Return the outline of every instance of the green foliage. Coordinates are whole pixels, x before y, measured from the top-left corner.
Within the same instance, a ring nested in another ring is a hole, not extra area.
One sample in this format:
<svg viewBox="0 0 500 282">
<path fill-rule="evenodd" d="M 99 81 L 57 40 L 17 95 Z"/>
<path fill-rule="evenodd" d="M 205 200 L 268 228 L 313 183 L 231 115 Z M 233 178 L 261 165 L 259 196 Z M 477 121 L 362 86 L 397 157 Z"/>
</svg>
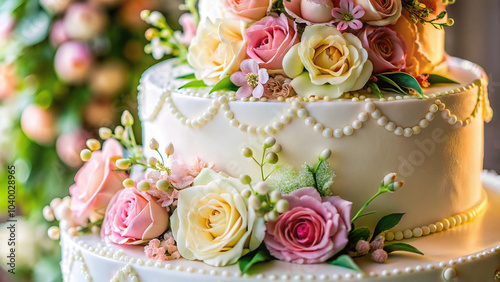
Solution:
<svg viewBox="0 0 500 282">
<path fill-rule="evenodd" d="M 324 161 L 322 162 L 321 162 L 315 174 L 316 184 L 316 188 L 319 192 L 322 197 L 327 196 L 331 196 L 332 194 L 330 188 L 334 181 L 333 178 L 334 180 L 335 175 L 331 169 L 330 171 L 330 166 L 328 162 Z"/>
<path fill-rule="evenodd" d="M 423 92 L 417 80 L 412 76 L 406 73 L 402 72 L 387 72 L 385 73 L 375 74 L 376 81 L 373 82 L 382 90 L 393 92 L 404 95 L 409 95 L 413 93 L 417 93 L 423 97 Z"/>
<path fill-rule="evenodd" d="M 460 84 L 460 83 L 456 81 L 440 75 L 434 74 L 429 74 L 427 80 L 431 85 L 438 84 Z"/>
<path fill-rule="evenodd" d="M 178 89 L 189 88 L 198 88 L 207 87 L 207 85 L 201 80 L 193 80 L 179 87 Z"/>
<path fill-rule="evenodd" d="M 405 213 L 393 213 L 385 216 L 380 219 L 377 224 L 374 230 L 373 235 L 372 242 L 375 237 L 383 232 L 392 228 L 398 224 L 402 218 L 404 214 Z"/>
<path fill-rule="evenodd" d="M 371 234 L 370 230 L 366 227 L 365 226 L 354 229 L 350 232 L 348 236 L 348 240 L 354 244 L 355 244 L 360 240 L 367 240 L 370 238 Z"/>
<path fill-rule="evenodd" d="M 355 271 L 364 275 L 364 273 L 359 267 L 353 260 L 351 257 L 345 254 L 343 254 L 334 259 L 335 260 L 328 261 L 328 263 L 334 265 L 350 269 Z"/>
<path fill-rule="evenodd" d="M 275 187 L 283 194 L 289 194 L 298 189 L 305 187 L 314 187 L 315 183 L 313 175 L 311 174 L 306 165 L 303 165 L 301 170 L 296 171 L 290 166 L 288 165 L 281 168 L 277 169 L 273 175 L 269 178 L 270 186 Z"/>
<path fill-rule="evenodd" d="M 386 245 L 383 249 L 388 253 L 390 253 L 396 251 L 401 251 L 410 252 L 422 255 L 424 255 L 423 253 L 416 248 L 408 244 L 404 243 L 392 243 L 394 244 Z"/>
<path fill-rule="evenodd" d="M 242 274 L 248 273 L 252 272 L 251 271 L 256 265 L 273 260 L 273 258 L 270 254 L 264 243 L 262 243 L 257 249 L 249 253 L 242 257 L 238 260 L 238 265 Z"/>
<path fill-rule="evenodd" d="M 216 91 L 226 90 L 227 91 L 236 91 L 240 88 L 234 84 L 230 79 L 230 76 L 227 76 L 216 84 L 210 91 L 209 94 L 210 94 Z"/>
</svg>

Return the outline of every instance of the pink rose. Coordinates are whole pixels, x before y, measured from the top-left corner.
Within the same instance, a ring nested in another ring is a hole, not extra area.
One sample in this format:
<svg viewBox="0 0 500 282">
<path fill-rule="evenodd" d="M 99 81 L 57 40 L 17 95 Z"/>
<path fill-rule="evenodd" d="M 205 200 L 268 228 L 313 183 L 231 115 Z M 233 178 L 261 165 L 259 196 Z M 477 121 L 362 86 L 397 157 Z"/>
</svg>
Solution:
<svg viewBox="0 0 500 282">
<path fill-rule="evenodd" d="M 111 200 L 107 209 L 101 231 L 101 236 L 103 240 L 117 244 L 126 244 L 130 245 L 141 244 L 161 235 L 168 228 L 169 218 L 167 210 L 157 203 L 156 200 L 145 192 L 140 192 L 136 187 L 121 189 Z"/>
<path fill-rule="evenodd" d="M 286 11 L 289 14 L 294 18 L 296 22 L 305 23 L 309 25 L 314 24 L 324 24 L 333 23 L 334 19 L 332 15 L 332 11 L 335 6 L 340 6 L 336 3 L 340 1 L 324 0 L 282 0 Z"/>
<path fill-rule="evenodd" d="M 265 68 L 269 70 L 281 70 L 283 58 L 290 48 L 294 45 L 299 42 L 295 23 L 291 20 L 287 18 L 285 14 L 281 14 L 279 17 L 273 16 L 268 16 L 255 23 L 246 30 L 247 44 L 247 54 L 260 65 L 261 68 Z"/>
<path fill-rule="evenodd" d="M 193 16 L 189 13 L 183 13 L 179 19 L 179 23 L 181 24 L 183 31 L 181 39 L 181 42 L 186 45 L 189 46 L 192 40 L 196 35 L 196 33 L 197 27 L 194 21 Z"/>
<path fill-rule="evenodd" d="M 289 203 L 290 209 L 286 212 L 280 215 L 277 221 L 267 223 L 267 229 L 264 241 L 271 254 L 278 259 L 294 263 L 317 263 L 324 262 L 343 249 L 348 243 L 348 234 L 351 229 L 351 211 L 352 203 L 344 200 L 339 197 L 325 197 L 322 199 L 316 189 L 310 187 L 306 187 L 295 191 L 288 195 L 283 196 Z"/>
<path fill-rule="evenodd" d="M 358 37 L 361 41 L 362 45 L 368 52 L 369 59 L 373 64 L 373 73 L 378 73 L 386 71 L 401 70 L 405 69 L 406 65 L 407 50 L 407 46 L 402 36 L 388 27 L 377 27 L 367 26 L 358 33 Z"/>
<path fill-rule="evenodd" d="M 54 141 L 57 135 L 56 120 L 53 113 L 37 105 L 28 105 L 23 111 L 21 115 L 21 127 L 23 131 L 29 138 L 38 143 L 44 145 L 51 145 Z"/>
<path fill-rule="evenodd" d="M 272 0 L 223 0 L 226 10 L 231 14 L 237 19 L 247 21 L 256 21 L 262 19 L 267 13 L 270 9 L 272 4 Z"/>
<path fill-rule="evenodd" d="M 50 40 L 51 44 L 55 47 L 57 47 L 63 43 L 69 41 L 70 37 L 65 28 L 62 20 L 56 20 L 52 25 L 50 32 Z"/>
<path fill-rule="evenodd" d="M 129 175 L 115 171 L 114 162 L 118 159 L 122 158 L 122 150 L 120 144 L 115 139 L 109 139 L 104 142 L 102 151 L 94 151 L 91 158 L 77 173 L 75 177 L 75 183 L 70 187 L 69 191 L 72 198 L 70 207 L 72 212 L 73 220 L 80 225 L 86 225 L 87 221 L 90 217 L 97 217 L 104 212 L 103 208 L 107 206 L 111 199 L 119 190 L 123 188 L 122 181 Z"/>
<path fill-rule="evenodd" d="M 401 0 L 354 0 L 354 5 L 361 5 L 365 12 L 364 16 L 362 17 L 362 21 L 370 25 L 379 26 L 385 26 L 396 22 L 401 15 L 402 9 L 402 5 Z"/>
</svg>

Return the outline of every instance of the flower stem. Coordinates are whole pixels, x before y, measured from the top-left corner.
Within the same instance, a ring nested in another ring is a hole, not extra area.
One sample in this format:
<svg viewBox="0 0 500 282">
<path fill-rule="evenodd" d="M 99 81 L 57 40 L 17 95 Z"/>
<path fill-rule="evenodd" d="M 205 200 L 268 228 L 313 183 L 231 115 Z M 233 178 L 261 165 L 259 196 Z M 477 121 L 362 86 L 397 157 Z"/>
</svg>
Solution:
<svg viewBox="0 0 500 282">
<path fill-rule="evenodd" d="M 353 223 L 361 216 L 361 212 L 377 197 L 382 194 L 386 192 L 386 191 L 379 189 L 379 191 L 374 195 L 364 204 L 353 218 L 352 217 L 351 223 Z"/>
</svg>

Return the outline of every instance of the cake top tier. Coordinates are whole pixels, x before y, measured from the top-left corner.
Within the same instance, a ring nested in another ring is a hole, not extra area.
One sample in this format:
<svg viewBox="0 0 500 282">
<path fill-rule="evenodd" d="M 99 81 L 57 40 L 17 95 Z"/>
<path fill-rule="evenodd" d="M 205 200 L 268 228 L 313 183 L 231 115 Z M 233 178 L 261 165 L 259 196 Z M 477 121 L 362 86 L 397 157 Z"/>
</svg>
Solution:
<svg viewBox="0 0 500 282">
<path fill-rule="evenodd" d="M 185 33 L 177 37 L 156 12 L 143 14 L 145 20 L 164 31 L 150 30 L 147 36 L 153 42 L 148 47 L 156 58 L 170 53 L 178 56 L 194 69 L 193 81 L 185 87 L 214 86 L 215 90 L 235 90 L 237 98 L 250 97 L 275 99 L 281 96 L 287 97 L 291 95 L 338 98 L 345 93 L 369 88 L 373 95 L 381 96 L 386 91 L 404 94 L 422 94 L 422 88 L 434 83 L 452 82 L 434 75 L 446 74 L 447 68 L 444 46 L 444 27 L 453 24 L 453 20 L 447 18 L 445 8 L 449 1 L 435 0 L 254 0 L 249 1 L 233 0 L 200 0 L 198 10 L 193 1 L 186 1 L 185 7 L 191 12 L 180 17 Z"/>
</svg>

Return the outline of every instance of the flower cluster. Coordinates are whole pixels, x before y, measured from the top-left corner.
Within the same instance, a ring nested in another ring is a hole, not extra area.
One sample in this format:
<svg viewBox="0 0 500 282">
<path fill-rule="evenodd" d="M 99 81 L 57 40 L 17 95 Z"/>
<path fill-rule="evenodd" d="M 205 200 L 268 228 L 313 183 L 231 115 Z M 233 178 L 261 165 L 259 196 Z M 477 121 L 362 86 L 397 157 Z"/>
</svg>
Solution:
<svg viewBox="0 0 500 282">
<path fill-rule="evenodd" d="M 415 76 L 430 71 L 444 60 L 444 55 L 436 54 L 435 59 L 425 61 L 412 58 L 412 53 L 426 55 L 427 47 L 408 48 L 409 44 L 423 46 L 428 41 L 426 35 L 432 36 L 431 32 L 417 32 L 409 38 L 407 20 L 412 26 L 428 24 L 436 28 L 451 24 L 449 20 L 441 23 L 447 13 L 443 10 L 430 19 L 443 4 L 436 4 L 432 1 L 394 0 L 383 1 L 375 0 L 306 0 L 266 0 L 244 1 L 216 0 L 206 4 L 201 0 L 202 15 L 196 33 L 188 49 L 187 61 L 193 68 L 196 79 L 208 86 L 220 89 L 218 83 L 229 77 L 234 86 L 239 88 L 236 94 L 237 98 L 253 97 L 275 99 L 296 94 L 303 97 L 322 97 L 339 98 L 343 93 L 366 88 L 372 75 L 387 72 L 407 72 Z"/>
</svg>

